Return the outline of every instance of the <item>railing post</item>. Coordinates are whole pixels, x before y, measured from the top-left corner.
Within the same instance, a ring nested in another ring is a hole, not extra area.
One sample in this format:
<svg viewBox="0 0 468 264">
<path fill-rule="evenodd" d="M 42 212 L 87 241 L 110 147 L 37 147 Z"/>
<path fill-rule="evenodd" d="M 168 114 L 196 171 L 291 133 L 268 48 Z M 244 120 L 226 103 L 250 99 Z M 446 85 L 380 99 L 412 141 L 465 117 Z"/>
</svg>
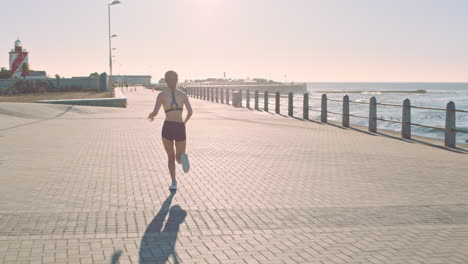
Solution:
<svg viewBox="0 0 468 264">
<path fill-rule="evenodd" d="M 303 100 L 303 118 L 304 120 L 308 120 L 309 118 L 309 95 L 308 93 L 304 93 Z"/>
<path fill-rule="evenodd" d="M 250 91 L 249 88 L 246 92 L 246 107 L 250 109 Z"/>
<path fill-rule="evenodd" d="M 288 116 L 293 116 L 293 94 L 294 93 L 290 92 L 288 94 Z"/>
<path fill-rule="evenodd" d="M 349 107 L 349 96 L 347 95 L 346 94 L 343 98 L 343 105 L 342 122 L 342 126 L 347 127 L 349 127 L 350 116 Z"/>
<path fill-rule="evenodd" d="M 268 105 L 269 93 L 270 92 L 266 91 L 264 93 L 264 111 L 268 112 Z"/>
<path fill-rule="evenodd" d="M 255 90 L 254 98 L 255 104 L 255 109 L 258 110 L 259 110 L 259 91 L 257 90 Z"/>
<path fill-rule="evenodd" d="M 276 114 L 280 114 L 280 93 L 278 90 L 275 95 L 275 112 Z"/>
<path fill-rule="evenodd" d="M 456 117 L 455 106 L 454 102 L 450 101 L 447 105 L 446 114 L 445 136 L 445 146 L 453 148 L 457 147 L 456 146 Z"/>
<path fill-rule="evenodd" d="M 326 123 L 327 123 L 327 96 L 326 94 L 322 94 L 321 101 L 321 122 Z"/>
<path fill-rule="evenodd" d="M 402 125 L 401 136 L 406 139 L 411 139 L 411 104 L 409 99 L 405 99 L 403 102 L 402 117 Z"/>
<path fill-rule="evenodd" d="M 243 101 L 242 100 L 243 96 L 242 89 L 239 89 L 239 107 L 243 107 Z"/>
<path fill-rule="evenodd" d="M 372 132 L 377 132 L 377 102 L 375 97 L 374 96 L 370 98 L 369 111 L 369 131 Z"/>
<path fill-rule="evenodd" d="M 222 87 L 220 91 L 221 99 L 221 103 L 224 104 L 224 90 Z"/>
<path fill-rule="evenodd" d="M 226 89 L 226 104 L 230 105 L 229 104 L 229 89 L 230 88 Z"/>
</svg>

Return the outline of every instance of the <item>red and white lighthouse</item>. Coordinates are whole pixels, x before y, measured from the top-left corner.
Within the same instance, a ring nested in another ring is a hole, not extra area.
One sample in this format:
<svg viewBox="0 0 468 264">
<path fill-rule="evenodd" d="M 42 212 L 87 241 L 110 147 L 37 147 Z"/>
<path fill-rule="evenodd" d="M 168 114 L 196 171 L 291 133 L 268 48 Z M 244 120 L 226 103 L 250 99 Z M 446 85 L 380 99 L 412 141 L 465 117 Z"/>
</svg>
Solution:
<svg viewBox="0 0 468 264">
<path fill-rule="evenodd" d="M 15 43 L 15 49 L 10 52 L 9 53 L 10 71 L 13 77 L 21 77 L 22 71 L 22 66 L 24 63 L 28 63 L 28 52 L 22 48 L 22 44 L 20 40 L 16 40 Z"/>
</svg>

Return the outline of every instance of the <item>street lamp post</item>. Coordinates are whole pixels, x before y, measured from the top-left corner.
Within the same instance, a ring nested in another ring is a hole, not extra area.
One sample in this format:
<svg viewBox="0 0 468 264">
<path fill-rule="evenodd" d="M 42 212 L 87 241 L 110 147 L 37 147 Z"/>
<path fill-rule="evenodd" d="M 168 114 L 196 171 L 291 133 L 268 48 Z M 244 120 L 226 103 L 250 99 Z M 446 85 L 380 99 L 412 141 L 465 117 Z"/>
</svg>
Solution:
<svg viewBox="0 0 468 264">
<path fill-rule="evenodd" d="M 111 39 L 114 37 L 116 37 L 116 35 L 111 35 L 111 16 L 110 9 L 111 5 L 113 5 L 120 4 L 121 2 L 117 0 L 116 0 L 109 4 L 108 5 L 108 13 L 109 37 L 109 70 L 110 78 L 112 75 L 112 48 Z"/>
</svg>

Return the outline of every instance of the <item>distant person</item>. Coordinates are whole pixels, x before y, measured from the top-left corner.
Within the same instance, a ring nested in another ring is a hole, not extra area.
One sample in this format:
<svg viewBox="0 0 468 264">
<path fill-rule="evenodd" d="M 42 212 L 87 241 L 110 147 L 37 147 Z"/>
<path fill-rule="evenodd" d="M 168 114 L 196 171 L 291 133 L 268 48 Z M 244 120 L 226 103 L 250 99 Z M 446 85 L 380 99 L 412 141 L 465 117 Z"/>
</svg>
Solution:
<svg viewBox="0 0 468 264">
<path fill-rule="evenodd" d="M 125 82 L 125 86 L 127 91 L 128 91 L 128 82 Z"/>
<path fill-rule="evenodd" d="M 166 116 L 162 129 L 162 141 L 168 156 L 168 166 L 172 181 L 169 190 L 176 190 L 177 186 L 175 168 L 175 161 L 182 165 L 184 173 L 187 173 L 190 168 L 188 157 L 185 152 L 186 148 L 186 129 L 185 125 L 192 115 L 193 111 L 187 95 L 177 88 L 178 78 L 177 72 L 169 71 L 165 75 L 165 80 L 169 88 L 158 94 L 154 111 L 149 114 L 148 118 L 152 122 L 157 115 L 162 104 L 164 108 Z M 188 111 L 184 121 L 182 116 L 183 106 L 184 104 Z"/>
</svg>

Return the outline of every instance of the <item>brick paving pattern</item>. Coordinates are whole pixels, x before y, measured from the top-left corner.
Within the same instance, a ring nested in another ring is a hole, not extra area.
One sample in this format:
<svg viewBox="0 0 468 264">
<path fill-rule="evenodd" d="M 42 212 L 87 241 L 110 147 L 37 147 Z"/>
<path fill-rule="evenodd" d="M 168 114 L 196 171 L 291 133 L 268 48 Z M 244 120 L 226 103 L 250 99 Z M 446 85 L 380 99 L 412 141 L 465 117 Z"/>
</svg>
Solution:
<svg viewBox="0 0 468 264">
<path fill-rule="evenodd" d="M 429 146 L 415 142 L 407 142 L 379 135 L 372 135 L 334 126 L 193 99 L 194 115 L 188 126 L 188 152 L 193 170 L 186 174 L 177 166 L 179 190 L 173 195 L 168 190 L 169 181 L 166 156 L 160 140 L 162 115 L 152 123 L 144 119 L 154 106 L 156 93 L 139 88 L 137 92 L 125 92 L 129 104 L 127 109 L 77 106 L 10 103 L 0 103 L 0 263 L 468 263 L 468 155 Z"/>
</svg>

